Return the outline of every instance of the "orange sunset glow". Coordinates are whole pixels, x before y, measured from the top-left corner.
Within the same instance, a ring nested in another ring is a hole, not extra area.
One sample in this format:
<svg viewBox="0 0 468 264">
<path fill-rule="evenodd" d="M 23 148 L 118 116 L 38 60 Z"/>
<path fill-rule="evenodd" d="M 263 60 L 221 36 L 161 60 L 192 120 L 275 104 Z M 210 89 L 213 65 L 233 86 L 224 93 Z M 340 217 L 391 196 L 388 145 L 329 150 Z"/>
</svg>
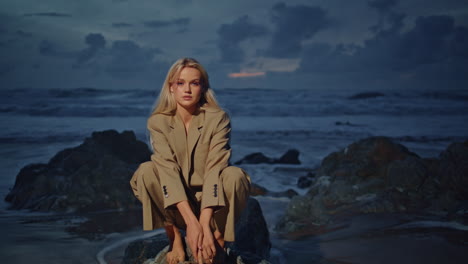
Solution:
<svg viewBox="0 0 468 264">
<path fill-rule="evenodd" d="M 249 77 L 264 76 L 265 74 L 265 72 L 260 72 L 248 73 L 242 72 L 240 73 L 230 73 L 228 76 L 231 78 L 242 78 Z"/>
</svg>

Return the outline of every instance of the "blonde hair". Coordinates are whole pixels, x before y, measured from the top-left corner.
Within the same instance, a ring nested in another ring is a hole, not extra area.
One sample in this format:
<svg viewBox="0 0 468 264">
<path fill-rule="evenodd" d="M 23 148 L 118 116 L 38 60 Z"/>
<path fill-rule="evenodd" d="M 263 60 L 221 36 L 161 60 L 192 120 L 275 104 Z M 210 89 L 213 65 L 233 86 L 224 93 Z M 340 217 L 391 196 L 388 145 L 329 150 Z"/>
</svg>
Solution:
<svg viewBox="0 0 468 264">
<path fill-rule="evenodd" d="M 211 107 L 209 108 L 221 109 L 216 99 L 213 91 L 210 87 L 208 75 L 206 71 L 202 65 L 196 60 L 192 58 L 181 58 L 176 61 L 171 67 L 168 72 L 166 78 L 164 82 L 157 100 L 156 99 L 154 110 L 152 111 L 152 115 L 159 114 L 174 115 L 176 111 L 177 105 L 175 100 L 170 92 L 170 88 L 171 84 L 175 82 L 183 68 L 188 67 L 196 69 L 200 72 L 201 76 L 200 82 L 202 87 L 202 92 L 200 100 L 198 104 L 200 108 Z"/>
</svg>

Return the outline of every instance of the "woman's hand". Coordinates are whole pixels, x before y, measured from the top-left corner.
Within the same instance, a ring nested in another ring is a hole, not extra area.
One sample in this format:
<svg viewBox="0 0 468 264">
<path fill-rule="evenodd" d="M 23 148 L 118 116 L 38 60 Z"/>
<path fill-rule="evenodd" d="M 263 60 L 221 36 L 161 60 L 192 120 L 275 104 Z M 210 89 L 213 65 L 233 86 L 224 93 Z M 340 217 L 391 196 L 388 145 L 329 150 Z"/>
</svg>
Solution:
<svg viewBox="0 0 468 264">
<path fill-rule="evenodd" d="M 209 226 L 205 227 L 203 227 L 203 232 L 202 251 L 202 256 L 204 260 L 209 260 L 208 264 L 209 263 L 211 263 L 216 254 L 216 248 L 214 242 L 214 237 Z"/>
<path fill-rule="evenodd" d="M 185 222 L 187 227 L 186 234 L 186 238 L 193 255 L 196 259 L 197 257 L 200 264 L 204 262 L 200 262 L 200 258 L 201 254 L 203 238 L 203 232 L 202 227 L 200 223 L 193 213 L 193 212 L 187 200 L 178 202 L 177 207 L 183 218 Z"/>
<path fill-rule="evenodd" d="M 216 254 L 216 249 L 214 241 L 214 237 L 210 227 L 210 224 L 213 213 L 213 209 L 211 208 L 204 208 L 201 213 L 200 216 L 200 224 L 202 228 L 203 232 L 202 247 L 202 258 L 209 261 L 209 263 L 212 261 Z"/>
<path fill-rule="evenodd" d="M 203 248 L 202 244 L 203 240 L 203 231 L 201 226 L 199 222 L 197 221 L 193 221 L 195 222 L 187 223 L 186 238 L 192 252 L 192 255 L 196 258 L 197 258 L 199 263 L 204 263 L 199 261 L 202 259 L 200 259 Z"/>
</svg>

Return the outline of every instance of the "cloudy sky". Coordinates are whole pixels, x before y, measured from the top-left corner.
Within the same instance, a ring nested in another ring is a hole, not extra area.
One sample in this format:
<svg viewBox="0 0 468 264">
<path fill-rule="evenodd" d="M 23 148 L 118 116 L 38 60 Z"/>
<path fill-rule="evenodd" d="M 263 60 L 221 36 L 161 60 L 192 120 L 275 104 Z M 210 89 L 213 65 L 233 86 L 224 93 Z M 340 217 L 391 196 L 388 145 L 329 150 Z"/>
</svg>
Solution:
<svg viewBox="0 0 468 264">
<path fill-rule="evenodd" d="M 429 89 L 468 89 L 468 1 L 464 0 L 312 0 L 306 1 L 234 0 L 92 0 L 1 0 L 0 8 L 0 89 L 31 88 L 65 88 L 88 87 L 107 89 L 159 89 L 169 66 L 178 58 L 186 56 L 197 58 L 208 69 L 212 86 L 218 88 L 336 89 L 352 89 L 375 90 L 394 88 Z"/>
</svg>

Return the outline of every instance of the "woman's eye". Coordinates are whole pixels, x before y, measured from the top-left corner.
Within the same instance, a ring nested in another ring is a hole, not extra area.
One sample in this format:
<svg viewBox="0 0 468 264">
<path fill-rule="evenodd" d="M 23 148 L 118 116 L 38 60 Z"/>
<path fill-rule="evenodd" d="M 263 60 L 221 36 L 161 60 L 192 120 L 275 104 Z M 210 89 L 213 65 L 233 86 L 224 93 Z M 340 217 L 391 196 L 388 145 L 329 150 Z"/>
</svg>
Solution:
<svg viewBox="0 0 468 264">
<path fill-rule="evenodd" d="M 179 86 L 181 86 L 185 83 L 181 82 L 177 82 L 178 87 Z"/>
<path fill-rule="evenodd" d="M 194 86 L 198 86 L 201 84 L 198 82 L 193 82 L 192 85 Z"/>
</svg>

